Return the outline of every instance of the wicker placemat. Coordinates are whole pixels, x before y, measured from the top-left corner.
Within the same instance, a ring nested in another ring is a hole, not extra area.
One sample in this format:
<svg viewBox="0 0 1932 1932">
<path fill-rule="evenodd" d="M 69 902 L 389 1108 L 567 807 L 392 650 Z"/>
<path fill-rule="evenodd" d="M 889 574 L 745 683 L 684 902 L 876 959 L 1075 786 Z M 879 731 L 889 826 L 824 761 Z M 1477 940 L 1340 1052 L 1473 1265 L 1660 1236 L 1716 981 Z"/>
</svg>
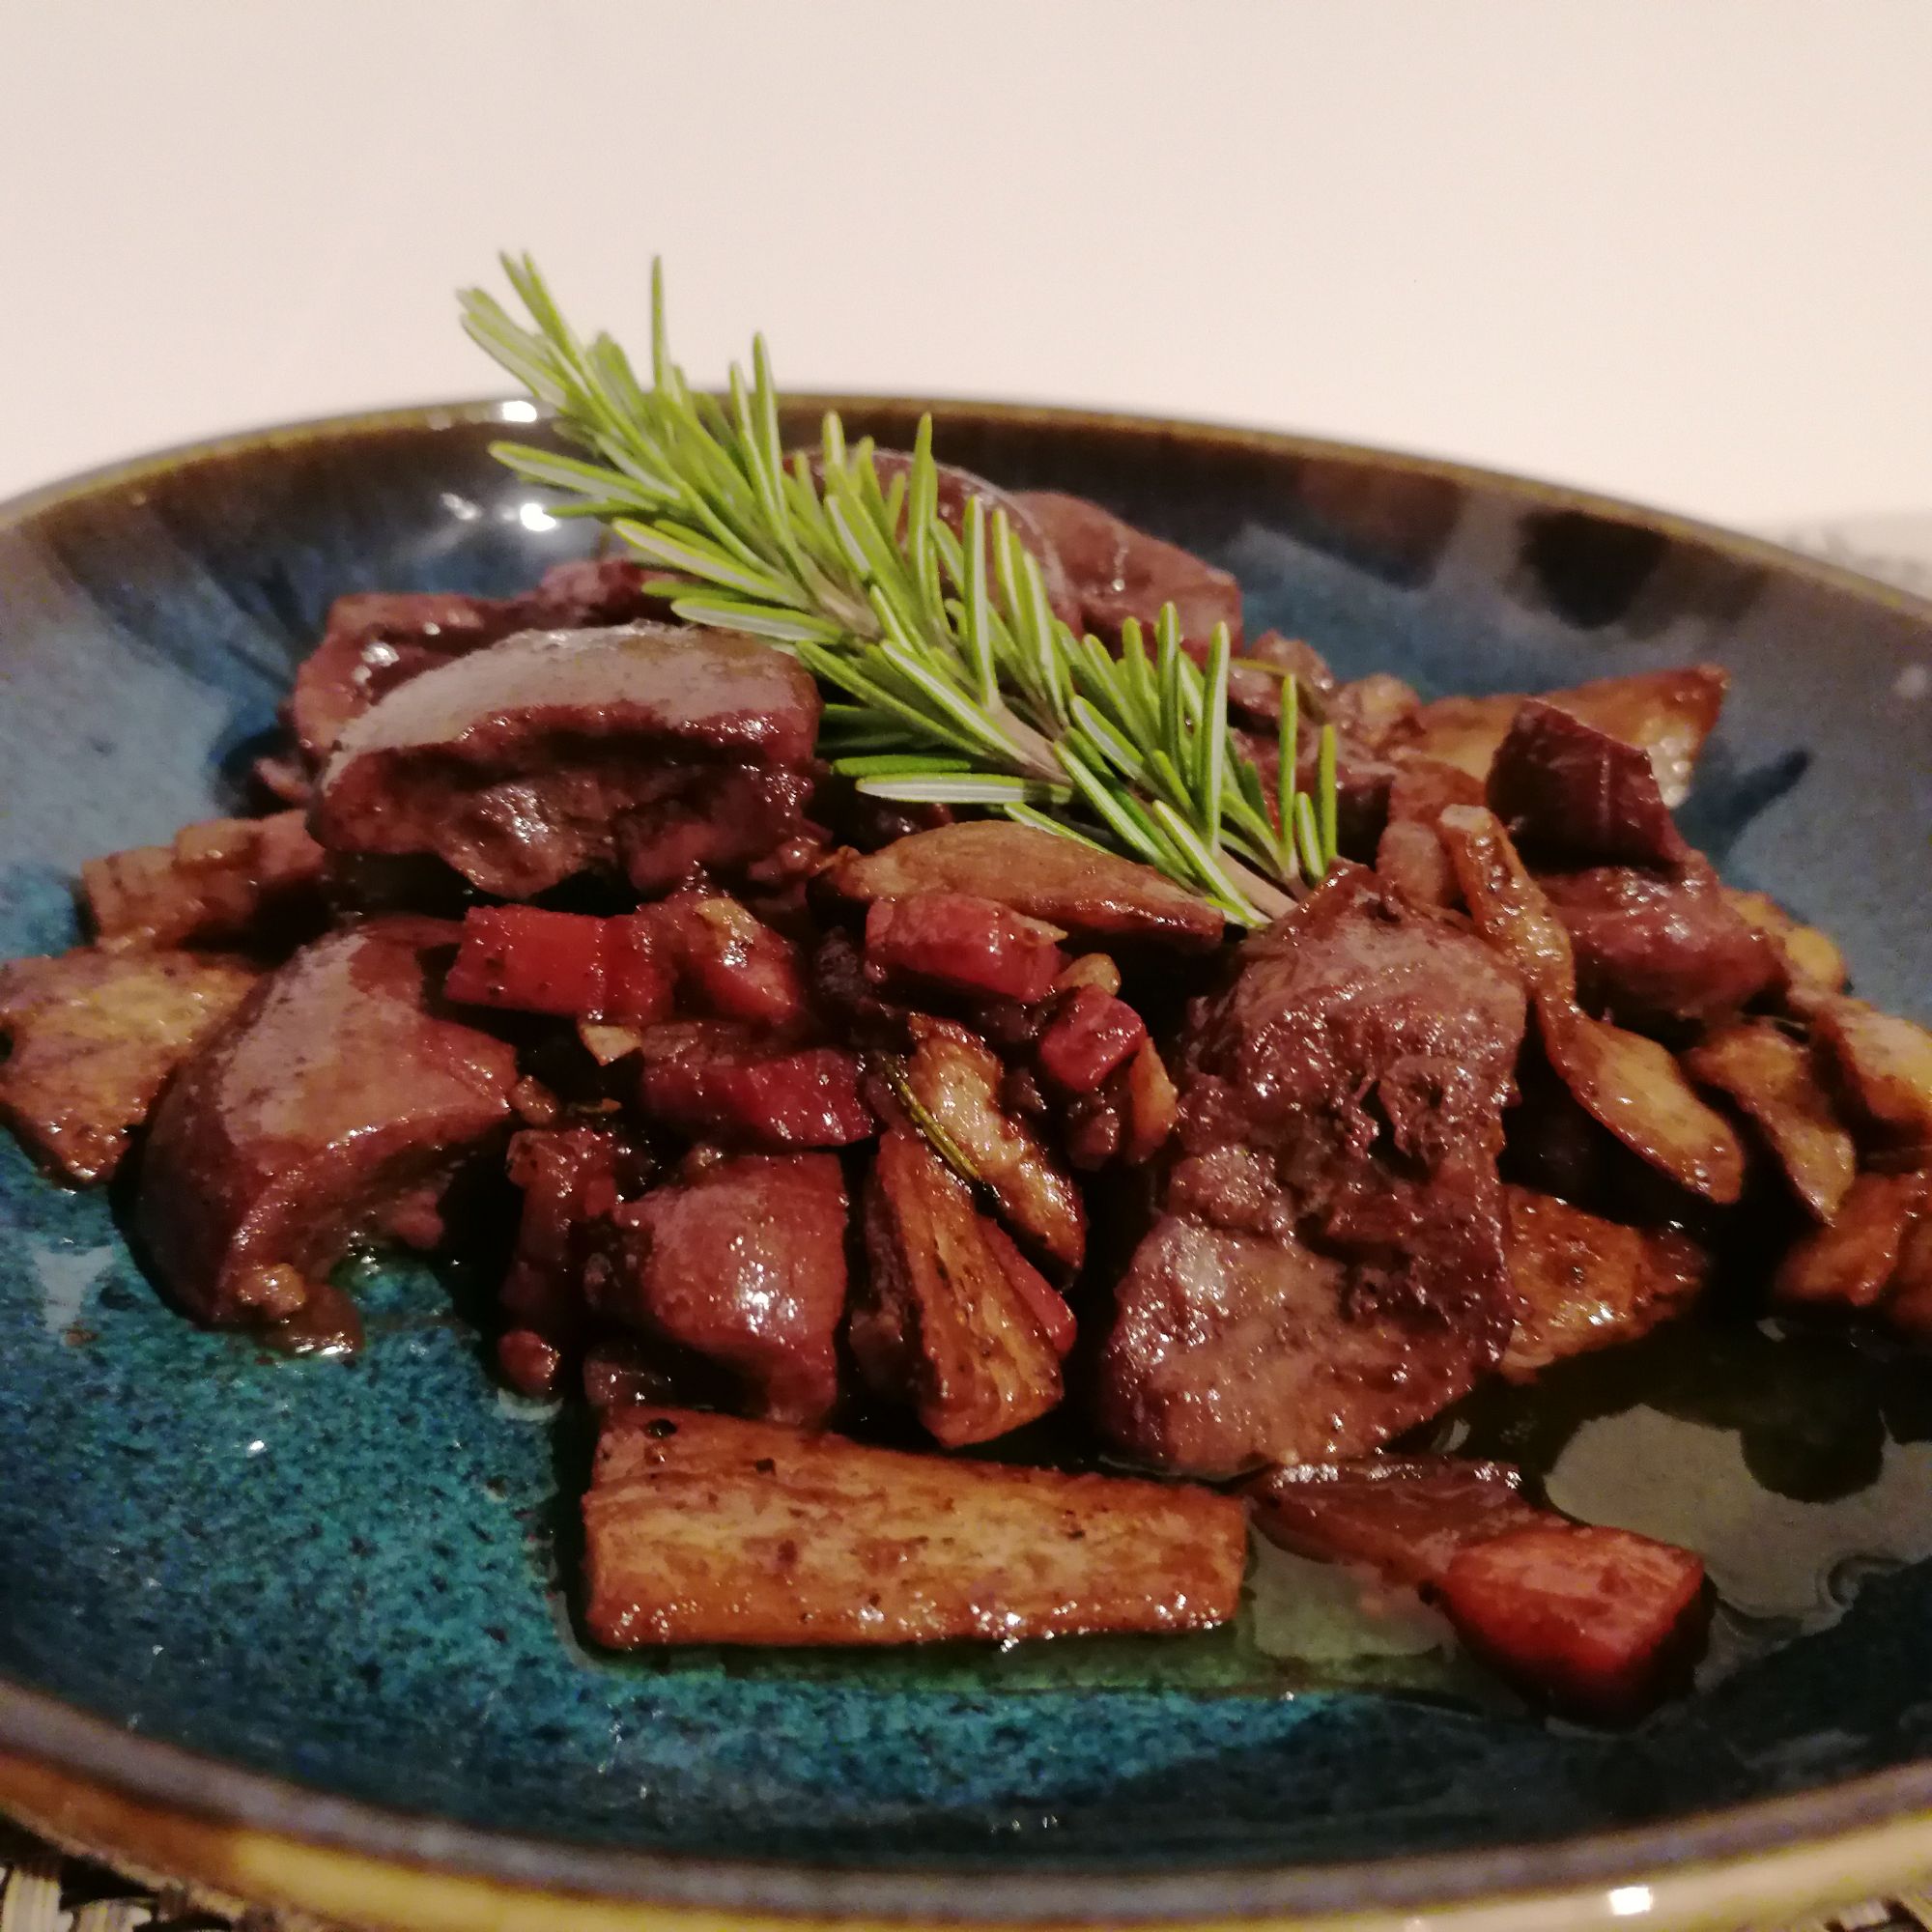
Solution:
<svg viewBox="0 0 1932 1932">
<path fill-rule="evenodd" d="M 252 1912 L 238 1921 L 199 1911 L 184 1892 L 152 1893 L 136 1889 L 100 1867 L 60 1857 L 0 1822 L 0 1932 L 277 1932 L 271 1914 Z M 1784 1932 L 1932 1932 L 1932 1896 L 1917 1895 L 1890 1901 L 1867 1903 L 1784 1928 Z M 1776 1932 L 1776 1928 L 1753 1927 L 1741 1932 Z"/>
<path fill-rule="evenodd" d="M 154 1932 L 272 1932 L 272 1918 L 251 1912 L 243 1921 L 232 1921 L 198 1910 L 185 1893 L 145 1891 L 103 1868 L 59 1856 L 0 1820 L 0 1932 L 131 1932 L 138 1927 Z"/>
</svg>

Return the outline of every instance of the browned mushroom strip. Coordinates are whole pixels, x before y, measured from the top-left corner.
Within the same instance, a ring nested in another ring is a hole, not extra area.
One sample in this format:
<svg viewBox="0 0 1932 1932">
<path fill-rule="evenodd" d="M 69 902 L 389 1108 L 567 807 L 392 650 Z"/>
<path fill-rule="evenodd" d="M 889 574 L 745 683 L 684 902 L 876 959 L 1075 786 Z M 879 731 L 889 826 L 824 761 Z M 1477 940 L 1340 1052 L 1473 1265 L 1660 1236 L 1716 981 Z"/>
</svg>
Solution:
<svg viewBox="0 0 1932 1932">
<path fill-rule="evenodd" d="M 1870 1309 L 1884 1297 L 1898 1269 L 1907 1240 L 1925 1208 L 1929 1177 L 1921 1173 L 1889 1174 L 1874 1172 L 1861 1175 L 1852 1185 L 1833 1222 L 1803 1238 L 1787 1252 L 1776 1272 L 1773 1289 L 1777 1299 L 1788 1304 L 1832 1307 L 1852 1311 Z"/>
<path fill-rule="evenodd" d="M 103 1180 L 112 1176 L 173 1069 L 242 1003 L 260 976 L 242 961 L 166 951 L 110 953 L 88 947 L 52 958 L 28 958 L 0 964 L 0 1037 L 12 1038 L 12 1052 L 0 1065 L 0 1117 L 43 1162 L 76 1183 Z"/>
<path fill-rule="evenodd" d="M 1749 1020 L 1718 1031 L 1687 1052 L 1683 1062 L 1693 1080 L 1729 1095 L 1749 1117 L 1776 1157 L 1798 1198 L 1817 1221 L 1831 1222 L 1852 1185 L 1857 1165 L 1855 1145 L 1814 1070 L 1810 1051 L 1770 1020 Z"/>
<path fill-rule="evenodd" d="M 1499 1369 L 1510 1379 L 1526 1380 L 1556 1360 L 1635 1339 L 1681 1311 L 1703 1290 L 1710 1260 L 1691 1240 L 1672 1231 L 1633 1228 L 1588 1213 L 1551 1196 L 1512 1185 L 1507 1188 L 1510 1279 L 1518 1303 L 1516 1325 Z"/>
<path fill-rule="evenodd" d="M 1830 1076 L 1862 1122 L 1889 1145 L 1932 1149 L 1932 1033 L 1901 1017 L 1886 1014 L 1858 1000 L 1836 999 L 1824 1003 L 1816 1013 L 1814 1037 Z"/>
<path fill-rule="evenodd" d="M 1077 1271 L 1085 1255 L 1085 1214 L 1078 1188 L 1033 1130 L 1002 1108 L 999 1097 L 1005 1070 L 1001 1062 L 975 1034 L 952 1023 L 919 1015 L 910 1022 L 918 1042 L 907 1067 L 907 1081 L 915 1098 L 948 1134 L 993 1196 L 1003 1216 L 1028 1244 L 1070 1272 Z"/>
<path fill-rule="evenodd" d="M 1765 893 L 1723 887 L 1723 895 L 1736 912 L 1772 941 L 1782 958 L 1787 985 L 1802 996 L 1808 991 L 1834 993 L 1844 988 L 1848 975 L 1843 954 L 1830 936 L 1818 928 L 1802 923 Z"/>
<path fill-rule="evenodd" d="M 1036 828 L 984 819 L 944 826 L 903 838 L 872 854 L 845 858 L 825 876 L 824 888 L 840 898 L 863 903 L 927 893 L 964 894 L 998 902 L 1102 947 L 1121 941 L 1148 942 L 1190 952 L 1208 952 L 1220 941 L 1224 923 L 1220 912 L 1151 868 Z"/>
<path fill-rule="evenodd" d="M 1451 807 L 1440 815 L 1441 833 L 1477 925 L 1520 974 L 1533 994 L 1541 1033 L 1551 1064 L 1585 1109 L 1635 1153 L 1690 1191 L 1723 1205 L 1738 1200 L 1744 1182 L 1745 1151 L 1732 1125 L 1697 1096 L 1675 1059 L 1658 1042 L 1587 1016 L 1576 1006 L 1574 958 L 1569 938 L 1493 813 L 1480 808 Z"/>
<path fill-rule="evenodd" d="M 288 811 L 254 820 L 223 819 L 184 826 L 169 845 L 132 848 L 89 861 L 82 867 L 82 890 L 100 944 L 113 949 L 268 942 L 291 928 L 319 925 L 324 912 L 320 889 L 326 853 L 307 834 L 300 811 Z"/>
<path fill-rule="evenodd" d="M 867 1184 L 864 1214 L 868 1270 L 855 1293 L 849 1338 L 855 1359 L 869 1384 L 883 1396 L 907 1402 L 935 1439 L 954 1447 L 994 1438 L 1057 1406 L 1062 1395 L 1060 1354 L 1049 1330 L 1066 1317 L 1065 1305 L 993 1221 L 976 1210 L 969 1189 L 916 1134 L 900 1127 L 884 1135 Z"/>
<path fill-rule="evenodd" d="M 1246 1555 L 1245 1514 L 1239 1502 L 1198 1488 L 913 1455 L 718 1415 L 634 1406 L 607 1421 L 584 1506 L 588 1627 L 598 1642 L 615 1648 L 694 1642 L 767 1645 L 881 1645 L 963 1637 L 1007 1639 L 1076 1633 L 1177 1631 L 1217 1625 L 1236 1612 Z"/>
</svg>

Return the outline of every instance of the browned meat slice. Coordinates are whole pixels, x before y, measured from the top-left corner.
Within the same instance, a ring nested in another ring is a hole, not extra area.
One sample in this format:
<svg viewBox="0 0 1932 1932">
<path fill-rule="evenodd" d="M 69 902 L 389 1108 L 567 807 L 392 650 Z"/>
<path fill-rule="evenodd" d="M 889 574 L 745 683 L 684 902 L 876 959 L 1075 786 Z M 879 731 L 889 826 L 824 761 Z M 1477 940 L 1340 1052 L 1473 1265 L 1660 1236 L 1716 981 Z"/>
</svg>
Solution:
<svg viewBox="0 0 1932 1932">
<path fill-rule="evenodd" d="M 760 1037 L 721 1023 L 697 1023 L 650 1028 L 639 1039 L 639 1101 L 647 1117 L 689 1136 L 739 1148 L 779 1151 L 846 1146 L 870 1137 L 874 1120 L 861 1094 L 860 1064 L 854 1053 L 831 1046 L 796 1046 L 781 1038 Z"/>
<path fill-rule="evenodd" d="M 1595 681 L 1543 694 L 1546 701 L 1649 753 L 1664 805 L 1673 810 L 1687 797 L 1697 755 L 1718 719 L 1729 677 L 1720 667 L 1705 665 Z M 1489 696 L 1442 698 L 1425 706 L 1402 738 L 1406 750 L 1453 764 L 1483 779 L 1525 698 L 1519 693 Z"/>
<path fill-rule="evenodd" d="M 1236 1613 L 1246 1560 L 1246 1520 L 1239 1502 L 1195 1488 L 895 1452 L 718 1415 L 637 1406 L 607 1419 L 584 1509 L 588 1627 L 598 1642 L 615 1648 L 688 1642 L 806 1645 L 907 1643 L 948 1638 L 1017 1639 L 1072 1633 L 1174 1631 L 1213 1626 Z"/>
<path fill-rule="evenodd" d="M 1086 1230 L 1081 1193 L 1030 1126 L 1002 1108 L 1000 1096 L 1006 1069 L 979 1037 L 951 1022 L 916 1014 L 909 1023 L 918 1043 L 907 1065 L 907 1081 L 914 1097 L 958 1148 L 994 1199 L 1003 1216 L 1031 1248 L 1074 1274 L 1084 1260 Z"/>
<path fill-rule="evenodd" d="M 1799 1239 L 1783 1258 L 1774 1281 L 1774 1295 L 1783 1303 L 1861 1311 L 1879 1303 L 1893 1281 L 1915 1225 L 1925 1215 L 1932 1176 L 1917 1172 L 1896 1174 L 1868 1171 L 1854 1180 L 1833 1221 Z"/>
<path fill-rule="evenodd" d="M 742 869 L 797 835 L 820 706 L 812 677 L 789 656 L 746 638 L 703 629 L 639 624 L 592 631 L 525 633 L 423 674 L 393 691 L 345 730 L 323 777 L 311 822 L 317 837 L 332 850 L 362 854 L 437 854 L 486 892 L 526 898 L 589 867 L 620 867 L 641 892 L 665 891 L 696 871 Z"/>
<path fill-rule="evenodd" d="M 387 1208 L 439 1183 L 507 1122 L 516 1056 L 505 1042 L 431 1011 L 426 1002 L 426 963 L 456 943 L 461 928 L 433 920 L 392 917 L 335 933 L 304 949 L 259 986 L 230 1021 L 185 1063 L 157 1107 L 140 1179 L 135 1223 L 167 1287 L 199 1318 L 217 1324 L 266 1325 L 298 1318 L 351 1236 L 374 1226 Z"/>
<path fill-rule="evenodd" d="M 1321 700 L 1337 689 L 1337 677 L 1321 653 L 1303 639 L 1287 637 L 1270 629 L 1245 643 L 1241 655 L 1245 662 L 1268 666 L 1296 677 L 1302 692 Z"/>
<path fill-rule="evenodd" d="M 1509 1531 L 1548 1523 L 1551 1516 L 1520 1495 L 1520 1475 L 1507 1464 L 1436 1456 L 1386 1457 L 1272 1468 L 1253 1478 L 1243 1487 L 1255 1501 L 1255 1524 L 1268 1539 L 1301 1556 L 1369 1565 L 1390 1582 L 1416 1588 L 1439 1584 L 1455 1558 L 1464 1548 Z"/>
<path fill-rule="evenodd" d="M 1448 915 L 1412 903 L 1351 866 L 1239 952 L 1231 987 L 1197 1012 L 1182 1047 L 1179 1156 L 1167 1177 L 1162 1211 L 1118 1290 L 1115 1322 L 1099 1363 L 1099 1422 L 1115 1444 L 1163 1465 L 1208 1474 L 1359 1453 L 1440 1411 L 1499 1356 L 1512 1322 L 1496 1157 L 1502 1142 L 1501 1112 L 1524 1026 L 1523 992 L 1484 945 Z"/>
<path fill-rule="evenodd" d="M 322 879 L 326 854 L 308 835 L 300 811 L 288 811 L 258 819 L 222 819 L 185 826 L 168 846 L 136 847 L 84 863 L 82 889 L 99 941 L 107 949 L 272 942 L 320 923 Z"/>
<path fill-rule="evenodd" d="M 1749 923 L 1766 934 L 1780 955 L 1787 989 L 1797 994 L 1842 992 L 1848 978 L 1843 954 L 1827 933 L 1799 922 L 1765 893 L 1724 887 L 1726 900 Z"/>
<path fill-rule="evenodd" d="M 454 657 L 481 647 L 523 627 L 523 615 L 511 600 L 481 599 L 455 593 L 364 593 L 342 595 L 332 604 L 323 638 L 297 672 L 288 706 L 289 722 L 303 752 L 318 764 L 327 758 L 346 725 L 392 688 Z"/>
<path fill-rule="evenodd" d="M 1478 929 L 1515 968 L 1531 993 L 1545 1048 L 1555 1069 L 1584 1108 L 1632 1151 L 1689 1190 L 1719 1204 L 1735 1202 L 1743 1190 L 1744 1149 L 1732 1125 L 1697 1096 L 1674 1058 L 1659 1043 L 1585 1015 L 1576 1004 L 1576 968 L 1569 936 L 1492 812 L 1482 808 L 1451 807 L 1439 816 L 1439 827 Z"/>
<path fill-rule="evenodd" d="M 1619 1529 L 1576 1523 L 1520 1498 L 1518 1473 L 1505 1465 L 1419 1458 L 1279 1469 L 1249 1484 L 1262 1533 L 1301 1555 L 1372 1565 L 1389 1581 L 1419 1587 L 1441 1605 L 1469 1648 L 1530 1694 L 1580 1715 L 1618 1721 L 1637 1715 L 1672 1686 L 1693 1655 L 1706 1620 L 1702 1563 L 1694 1553 Z"/>
<path fill-rule="evenodd" d="M 849 1337 L 854 1358 L 870 1386 L 888 1398 L 910 1402 L 927 1432 L 949 1448 L 992 1439 L 1055 1407 L 1062 1396 L 1058 1335 L 1067 1321 L 1065 1305 L 993 1221 L 976 1211 L 970 1190 L 914 1132 L 896 1127 L 882 1138 L 865 1194 L 865 1238 L 869 1270 L 855 1295 Z"/>
<path fill-rule="evenodd" d="M 1709 1257 L 1689 1237 L 1667 1229 L 1640 1229 L 1603 1219 L 1548 1195 L 1511 1185 L 1507 1188 L 1509 1278 L 1517 1302 L 1516 1325 L 1499 1367 L 1513 1380 L 1527 1380 L 1553 1361 L 1636 1339 L 1678 1314 L 1701 1293 L 1709 1272 Z"/>
<path fill-rule="evenodd" d="M 1053 492 L 1016 492 L 1017 500 L 1054 549 L 1080 608 L 1080 627 L 1118 649 L 1125 621 L 1137 620 L 1149 636 L 1164 603 L 1176 605 L 1182 645 L 1199 653 L 1208 649 L 1216 624 L 1226 623 L 1236 651 L 1242 641 L 1241 592 L 1236 579 L 1188 552 L 1132 526 L 1089 499 Z"/>
<path fill-rule="evenodd" d="M 557 629 L 624 622 L 646 614 L 657 605 L 643 569 L 629 558 L 579 559 L 552 567 L 535 591 L 504 600 L 445 593 L 354 593 L 338 598 L 330 609 L 323 639 L 298 670 L 289 705 L 289 720 L 303 753 L 318 764 L 327 758 L 345 726 L 388 692 L 418 674 L 526 629 Z"/>
<path fill-rule="evenodd" d="M 1458 768 L 1425 757 L 1406 761 L 1396 773 L 1389 788 L 1386 822 L 1377 848 L 1376 868 L 1382 877 L 1418 903 L 1451 907 L 1462 904 L 1462 893 L 1435 826 L 1442 810 L 1452 805 L 1482 805 L 1484 796 L 1481 782 Z"/>
<path fill-rule="evenodd" d="M 1883 1013 L 1862 1001 L 1839 998 L 1823 1002 L 1815 1013 L 1814 1037 L 1829 1078 L 1861 1123 L 1887 1147 L 1932 1151 L 1932 1033 L 1903 1018 Z"/>
<path fill-rule="evenodd" d="M 0 1035 L 12 1038 L 12 1052 L 0 1065 L 0 1117 L 38 1159 L 75 1183 L 95 1182 L 111 1176 L 173 1069 L 241 1004 L 259 975 L 241 961 L 171 952 L 110 953 L 87 947 L 53 958 L 25 958 L 0 964 Z"/>
<path fill-rule="evenodd" d="M 1742 1021 L 1713 1034 L 1684 1054 L 1684 1065 L 1694 1080 L 1726 1094 L 1745 1111 L 1781 1165 L 1795 1194 L 1817 1221 L 1832 1222 L 1855 1179 L 1856 1148 L 1819 1079 L 1808 1049 L 1770 1020 Z"/>
<path fill-rule="evenodd" d="M 1572 940 L 1579 1004 L 1632 1027 L 1666 1026 L 1675 1022 L 1712 1022 L 1730 1017 L 1780 980 L 1780 959 L 1773 942 L 1735 911 L 1705 862 L 1693 857 L 1675 874 L 1639 867 L 1605 866 L 1571 871 L 1539 871 L 1536 881 Z"/>
<path fill-rule="evenodd" d="M 828 1420 L 838 1398 L 837 1339 L 845 1309 L 847 1197 L 837 1156 L 815 1153 L 784 1157 L 742 1156 L 720 1161 L 615 1209 L 622 1263 L 603 1279 L 596 1297 L 599 1310 L 646 1335 L 691 1350 L 731 1373 L 747 1408 L 771 1420 L 816 1428 Z"/>
<path fill-rule="evenodd" d="M 1210 952 L 1219 942 L 1225 922 L 1218 910 L 1144 866 L 1033 827 L 992 819 L 962 822 L 913 835 L 873 853 L 847 857 L 824 876 L 824 887 L 839 898 L 864 903 L 928 893 L 955 894 L 992 900 L 1096 945 L 1140 941 L 1193 952 Z"/>
<path fill-rule="evenodd" d="M 1529 698 L 1521 704 L 1495 754 L 1487 778 L 1487 800 L 1523 852 L 1566 866 L 1627 865 L 1679 867 L 1690 853 L 1664 805 L 1653 765 L 1643 750 L 1548 702 Z"/>
</svg>

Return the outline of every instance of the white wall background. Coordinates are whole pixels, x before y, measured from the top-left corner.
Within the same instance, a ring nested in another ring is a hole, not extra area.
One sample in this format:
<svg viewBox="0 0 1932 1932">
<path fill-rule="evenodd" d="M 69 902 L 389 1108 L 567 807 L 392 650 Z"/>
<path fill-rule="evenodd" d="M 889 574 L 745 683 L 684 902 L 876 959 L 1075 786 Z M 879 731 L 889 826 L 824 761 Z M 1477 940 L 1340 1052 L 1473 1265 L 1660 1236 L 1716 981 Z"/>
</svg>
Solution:
<svg viewBox="0 0 1932 1932">
<path fill-rule="evenodd" d="M 454 327 L 451 288 L 489 271 L 499 244 L 529 245 L 583 320 L 638 327 L 651 251 L 668 258 L 676 342 L 694 375 L 712 376 L 762 326 L 791 384 L 1073 400 L 1304 428 L 1546 473 L 1737 523 L 1932 508 L 1932 14 L 1929 0 L 985 0 L 944 6 L 924 0 L 0 0 L 0 494 L 138 448 L 260 421 L 497 386 Z"/>
</svg>

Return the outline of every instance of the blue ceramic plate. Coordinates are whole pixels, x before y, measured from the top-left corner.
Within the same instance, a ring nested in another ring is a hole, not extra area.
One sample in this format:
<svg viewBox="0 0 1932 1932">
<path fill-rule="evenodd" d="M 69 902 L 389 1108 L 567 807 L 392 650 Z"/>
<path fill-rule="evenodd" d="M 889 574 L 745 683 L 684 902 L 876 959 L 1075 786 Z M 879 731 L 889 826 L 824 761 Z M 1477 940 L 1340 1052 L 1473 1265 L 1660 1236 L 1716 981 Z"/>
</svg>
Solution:
<svg viewBox="0 0 1932 1932">
<path fill-rule="evenodd" d="M 128 1255 L 110 1198 L 51 1186 L 8 1144 L 0 1177 L 0 1746 L 153 1799 L 382 1854 L 614 1896 L 1101 1918 L 1445 1899 L 1646 1871 L 1892 1814 L 1932 1798 L 1932 1371 L 1866 1348 L 1694 1325 L 1469 1415 L 1467 1440 L 1531 1461 L 1564 1506 L 1702 1548 L 1724 1602 L 1700 1690 L 1622 1735 L 1541 1721 L 1469 1671 L 1427 1616 L 1371 1617 L 1334 1574 L 1262 1558 L 1240 1625 L 1208 1636 L 840 1656 L 685 1652 L 624 1662 L 585 1654 L 572 1627 L 572 1520 L 588 1446 L 578 1419 L 509 1398 L 486 1374 L 471 1285 L 395 1265 L 359 1270 L 373 1343 L 357 1363 L 276 1360 L 170 1314 Z M 1238 573 L 1250 622 L 1310 637 L 1346 674 L 1387 668 L 1431 692 L 1532 689 L 1702 658 L 1729 666 L 1734 689 L 1688 818 L 1734 882 L 1765 888 L 1842 938 L 1861 990 L 1886 1007 L 1932 1017 L 1932 607 L 1739 538 L 1496 476 L 1289 439 L 981 406 L 939 407 L 941 453 L 1003 482 L 1085 492 Z M 500 406 L 465 406 L 270 433 L 131 466 L 0 511 L 0 954 L 60 949 L 74 937 L 68 881 L 90 853 L 151 840 L 227 804 L 331 597 L 356 587 L 511 590 L 582 543 L 486 456 Z M 914 405 L 846 403 L 848 426 L 905 443 Z"/>
</svg>

